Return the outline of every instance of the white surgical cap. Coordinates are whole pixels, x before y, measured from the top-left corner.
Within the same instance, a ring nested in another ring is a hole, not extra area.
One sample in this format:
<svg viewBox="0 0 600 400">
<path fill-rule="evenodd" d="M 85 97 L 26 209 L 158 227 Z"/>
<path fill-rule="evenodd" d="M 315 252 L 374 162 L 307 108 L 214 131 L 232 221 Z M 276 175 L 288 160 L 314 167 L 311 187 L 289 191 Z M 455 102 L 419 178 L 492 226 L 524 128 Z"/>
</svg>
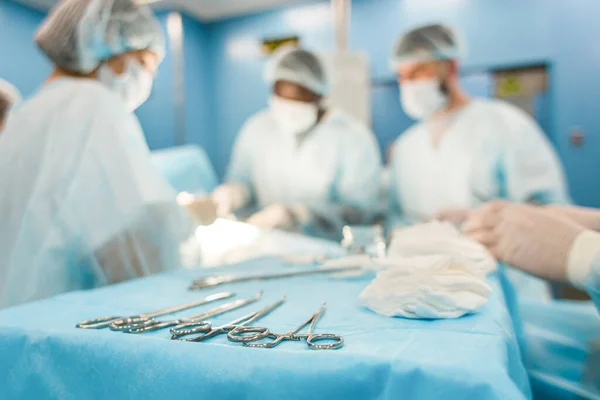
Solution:
<svg viewBox="0 0 600 400">
<path fill-rule="evenodd" d="M 54 7 L 37 32 L 35 38 L 36 43 L 55 65 L 72 72 L 89 73 L 95 70 L 102 61 L 116 55 L 131 51 L 147 49 L 154 52 L 161 58 L 164 54 L 164 39 L 159 24 L 148 6 L 136 4 L 134 0 L 62 0 Z"/>
<path fill-rule="evenodd" d="M 437 60 L 445 60 L 456 59 L 464 56 L 464 48 L 456 32 L 450 27 L 438 24 L 419 27 L 403 34 L 396 43 L 391 61 L 392 68 L 396 69 L 400 65 L 411 62 L 419 62 Z"/>
<path fill-rule="evenodd" d="M 278 51 L 269 62 L 265 74 L 265 80 L 272 85 L 281 80 L 292 82 L 297 84 L 317 94 L 322 96 L 326 95 L 329 90 L 327 76 L 324 65 L 314 53 L 299 49 L 288 48 Z"/>
<path fill-rule="evenodd" d="M 6 80 L 0 79 L 0 103 L 4 102 L 12 106 L 13 105 L 21 101 L 21 95 L 18 89 L 13 85 Z"/>
</svg>

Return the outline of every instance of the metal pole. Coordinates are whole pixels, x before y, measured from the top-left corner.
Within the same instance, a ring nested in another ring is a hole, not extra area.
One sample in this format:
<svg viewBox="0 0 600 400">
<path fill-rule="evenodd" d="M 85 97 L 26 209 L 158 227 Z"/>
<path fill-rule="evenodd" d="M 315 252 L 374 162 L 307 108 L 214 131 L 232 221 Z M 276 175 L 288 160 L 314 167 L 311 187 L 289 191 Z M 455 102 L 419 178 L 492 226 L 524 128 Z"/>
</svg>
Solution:
<svg viewBox="0 0 600 400">
<path fill-rule="evenodd" d="M 332 0 L 332 6 L 335 20 L 336 30 L 336 34 L 337 52 L 344 52 L 348 50 L 349 32 L 349 26 L 351 11 L 351 0 Z"/>
<path fill-rule="evenodd" d="M 175 131 L 174 133 L 175 145 L 180 146 L 186 144 L 186 130 L 185 89 L 183 42 L 184 38 L 182 19 L 181 14 L 177 12 L 172 12 L 168 15 L 167 22 L 167 30 L 172 53 L 173 65 L 174 101 L 174 113 L 175 119 L 174 123 Z"/>
</svg>

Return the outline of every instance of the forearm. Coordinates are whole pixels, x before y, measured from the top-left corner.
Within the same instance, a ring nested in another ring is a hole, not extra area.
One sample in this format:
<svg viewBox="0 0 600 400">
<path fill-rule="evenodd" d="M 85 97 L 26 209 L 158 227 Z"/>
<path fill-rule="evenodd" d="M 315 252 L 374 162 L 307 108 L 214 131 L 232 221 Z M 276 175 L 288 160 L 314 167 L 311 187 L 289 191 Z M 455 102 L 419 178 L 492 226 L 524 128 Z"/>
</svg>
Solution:
<svg viewBox="0 0 600 400">
<path fill-rule="evenodd" d="M 178 252 L 178 245 L 192 232 L 195 225 L 192 220 L 174 203 L 146 205 L 143 211 L 134 219 L 125 225 L 122 230 L 112 237 L 93 253 L 103 275 L 108 283 L 115 283 L 179 267 Z"/>
<path fill-rule="evenodd" d="M 589 208 L 574 206 L 551 205 L 546 207 L 546 209 L 550 214 L 560 216 L 568 219 L 591 230 L 600 232 L 600 210 Z"/>
</svg>

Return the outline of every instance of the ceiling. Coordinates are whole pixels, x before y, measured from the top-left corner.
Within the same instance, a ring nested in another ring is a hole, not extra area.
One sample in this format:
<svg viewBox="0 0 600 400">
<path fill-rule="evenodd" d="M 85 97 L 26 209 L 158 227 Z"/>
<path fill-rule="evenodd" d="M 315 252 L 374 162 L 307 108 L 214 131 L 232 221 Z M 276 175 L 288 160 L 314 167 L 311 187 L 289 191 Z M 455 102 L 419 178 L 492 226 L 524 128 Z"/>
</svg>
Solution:
<svg viewBox="0 0 600 400">
<path fill-rule="evenodd" d="M 215 20 L 238 15 L 289 5 L 315 2 L 310 0 L 162 0 L 156 2 L 153 6 L 159 9 L 164 8 L 182 10 L 202 20 Z M 58 0 L 14 0 L 22 3 L 43 10 L 48 10 Z"/>
</svg>

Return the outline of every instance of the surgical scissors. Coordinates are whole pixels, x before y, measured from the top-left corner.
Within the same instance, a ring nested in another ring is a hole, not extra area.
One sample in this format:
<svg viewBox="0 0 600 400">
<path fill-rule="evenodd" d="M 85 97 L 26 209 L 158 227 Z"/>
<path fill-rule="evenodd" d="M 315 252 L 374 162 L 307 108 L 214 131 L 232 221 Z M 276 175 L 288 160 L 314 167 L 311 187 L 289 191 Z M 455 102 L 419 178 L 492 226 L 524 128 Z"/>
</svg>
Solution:
<svg viewBox="0 0 600 400">
<path fill-rule="evenodd" d="M 244 346 L 258 348 L 273 348 L 287 340 L 294 341 L 305 340 L 309 348 L 317 350 L 330 350 L 342 348 L 344 341 L 342 336 L 334 334 L 314 334 L 312 333 L 318 320 L 320 319 L 324 312 L 327 304 L 323 302 L 320 308 L 311 316 L 300 325 L 294 329 L 284 334 L 277 334 L 269 332 L 268 328 L 254 327 L 239 327 L 233 330 L 228 333 L 228 340 L 235 342 L 242 341 Z M 261 338 L 254 338 L 250 340 L 245 339 L 252 336 L 241 336 L 246 333 L 258 333 L 264 336 Z M 274 340 L 264 343 L 249 343 L 263 339 L 268 338 Z M 306 334 L 299 334 L 297 333 L 309 324 L 308 330 Z M 317 341 L 330 340 L 335 342 L 326 344 L 316 344 Z"/>
<path fill-rule="evenodd" d="M 260 275 L 238 276 L 232 275 L 210 276 L 199 278 L 194 281 L 189 288 L 191 290 L 196 290 L 213 287 L 222 284 L 226 283 L 241 282 L 257 280 L 265 280 L 278 279 L 315 274 L 323 274 L 349 271 L 363 269 L 359 266 L 351 267 L 340 267 L 314 268 L 296 271 L 292 271 Z"/>
<path fill-rule="evenodd" d="M 235 293 L 227 292 L 223 292 L 208 296 L 203 299 L 152 312 L 135 315 L 128 317 L 108 316 L 110 317 L 100 317 L 79 322 L 76 326 L 77 328 L 86 329 L 102 329 L 107 327 L 116 322 L 125 321 L 128 323 L 134 323 L 146 320 L 147 318 L 151 318 L 175 313 L 219 300 L 232 297 Z"/>
<path fill-rule="evenodd" d="M 255 302 L 259 300 L 262 295 L 262 290 L 253 297 L 248 299 L 239 299 L 222 305 L 197 315 L 183 318 L 164 321 L 158 321 L 152 318 L 148 318 L 137 323 L 127 324 L 124 320 L 118 321 L 110 325 L 110 330 L 120 331 L 127 333 L 141 333 L 159 330 L 176 326 L 180 324 L 197 321 L 203 321 L 208 318 L 225 313 Z"/>
<path fill-rule="evenodd" d="M 244 316 L 214 329 L 209 321 L 198 321 L 181 324 L 171 329 L 172 340 L 177 340 L 193 342 L 199 342 L 221 334 L 226 334 L 238 327 L 246 326 L 255 321 L 267 315 L 285 302 L 287 296 L 283 295 L 281 299 L 266 307 L 256 312 L 248 314 Z M 264 330 L 253 335 L 245 336 L 240 338 L 240 342 L 261 340 L 269 334 L 269 330 Z M 196 333 L 205 333 L 192 339 L 180 339 L 181 337 L 190 335 Z"/>
</svg>

